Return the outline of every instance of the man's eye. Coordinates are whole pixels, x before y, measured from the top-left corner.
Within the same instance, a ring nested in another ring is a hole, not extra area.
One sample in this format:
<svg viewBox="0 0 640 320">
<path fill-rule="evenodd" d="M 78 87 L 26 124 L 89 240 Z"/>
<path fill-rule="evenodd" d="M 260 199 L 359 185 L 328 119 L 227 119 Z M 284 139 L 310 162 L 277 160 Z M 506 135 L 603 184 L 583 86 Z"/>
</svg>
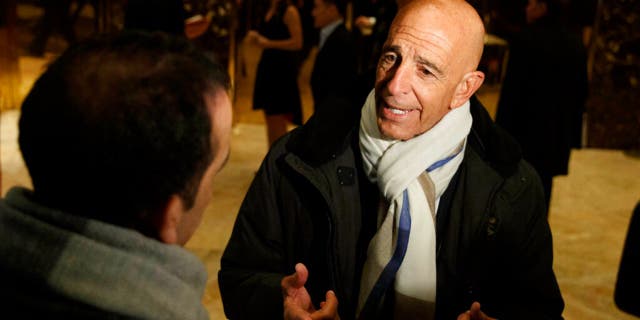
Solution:
<svg viewBox="0 0 640 320">
<path fill-rule="evenodd" d="M 430 75 L 433 73 L 428 69 L 425 68 L 421 69 L 421 71 L 423 74 L 424 75 Z"/>
<path fill-rule="evenodd" d="M 393 64 L 396 60 L 396 55 L 392 54 L 386 54 L 382 56 L 382 62 L 385 64 Z"/>
</svg>

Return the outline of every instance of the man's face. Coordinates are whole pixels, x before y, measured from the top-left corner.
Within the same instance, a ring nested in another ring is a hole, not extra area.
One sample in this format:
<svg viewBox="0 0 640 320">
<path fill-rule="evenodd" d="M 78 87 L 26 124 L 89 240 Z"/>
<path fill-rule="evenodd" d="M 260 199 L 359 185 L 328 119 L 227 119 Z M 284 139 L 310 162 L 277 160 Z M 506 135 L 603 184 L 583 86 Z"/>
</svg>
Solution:
<svg viewBox="0 0 640 320">
<path fill-rule="evenodd" d="M 183 246 L 191 237 L 199 225 L 201 221 L 203 213 L 211 199 L 212 195 L 213 177 L 221 170 L 229 156 L 231 137 L 232 114 L 231 103 L 228 94 L 222 89 L 218 89 L 214 92 L 205 94 L 205 99 L 211 119 L 211 141 L 217 141 L 217 150 L 215 150 L 214 158 L 205 172 L 200 183 L 193 207 L 188 211 L 183 213 L 182 218 L 178 227 L 178 243 Z"/>
<path fill-rule="evenodd" d="M 376 79 L 377 124 L 382 134 L 388 138 L 404 140 L 408 140 L 429 130 L 450 110 L 454 93 L 462 75 L 460 63 L 455 57 L 456 44 L 458 37 L 448 27 L 451 23 L 434 9 L 424 9 L 420 10 L 411 10 L 400 16 L 393 22 L 378 65 Z"/>
<path fill-rule="evenodd" d="M 314 20 L 314 27 L 318 28 L 322 28 L 326 26 L 337 19 L 336 14 L 337 10 L 334 5 L 328 4 L 321 0 L 314 0 L 314 6 L 312 11 L 312 15 Z"/>
</svg>

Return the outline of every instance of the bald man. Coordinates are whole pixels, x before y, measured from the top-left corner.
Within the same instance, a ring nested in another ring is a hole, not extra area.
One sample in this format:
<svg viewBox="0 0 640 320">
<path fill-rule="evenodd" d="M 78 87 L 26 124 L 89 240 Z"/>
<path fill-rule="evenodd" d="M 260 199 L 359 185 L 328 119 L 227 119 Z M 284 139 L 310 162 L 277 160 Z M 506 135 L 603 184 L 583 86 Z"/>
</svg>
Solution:
<svg viewBox="0 0 640 320">
<path fill-rule="evenodd" d="M 392 25 L 377 68 L 376 83 L 360 109 L 351 107 L 354 101 L 327 101 L 307 124 L 272 146 L 242 204 L 232 236 L 222 258 L 219 280 L 226 315 L 233 319 L 258 317 L 296 319 L 560 319 L 564 304 L 552 268 L 552 244 L 541 183 L 533 168 L 522 159 L 518 145 L 492 122 L 484 108 L 473 96 L 485 77 L 476 69 L 482 53 L 484 32 L 481 20 L 472 7 L 462 0 L 415 0 L 402 5 Z"/>
</svg>

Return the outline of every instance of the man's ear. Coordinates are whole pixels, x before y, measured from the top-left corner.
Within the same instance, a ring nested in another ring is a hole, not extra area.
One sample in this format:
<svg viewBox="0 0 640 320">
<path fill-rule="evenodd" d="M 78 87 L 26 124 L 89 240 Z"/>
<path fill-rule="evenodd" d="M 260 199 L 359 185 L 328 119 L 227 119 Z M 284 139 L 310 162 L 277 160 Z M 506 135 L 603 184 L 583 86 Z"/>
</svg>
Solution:
<svg viewBox="0 0 640 320">
<path fill-rule="evenodd" d="M 156 227 L 158 236 L 160 241 L 167 244 L 178 244 L 178 227 L 183 213 L 184 213 L 182 200 L 179 196 L 174 194 L 169 199 L 166 205 L 158 218 Z"/>
<path fill-rule="evenodd" d="M 454 109 L 463 105 L 479 88 L 482 84 L 484 80 L 484 73 L 480 71 L 474 71 L 468 73 L 464 75 L 462 80 L 457 86 L 449 109 Z"/>
</svg>

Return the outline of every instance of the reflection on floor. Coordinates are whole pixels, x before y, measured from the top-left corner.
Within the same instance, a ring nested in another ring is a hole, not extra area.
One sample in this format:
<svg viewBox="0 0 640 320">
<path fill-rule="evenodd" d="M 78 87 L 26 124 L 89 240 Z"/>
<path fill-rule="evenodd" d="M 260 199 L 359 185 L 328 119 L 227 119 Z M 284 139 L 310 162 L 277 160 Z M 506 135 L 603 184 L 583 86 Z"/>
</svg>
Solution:
<svg viewBox="0 0 640 320">
<path fill-rule="evenodd" d="M 555 262 L 554 267 L 566 302 L 565 319 L 635 319 L 617 310 L 613 302 L 613 290 L 623 243 L 632 209 L 640 197 L 640 159 L 628 157 L 622 151 L 583 149 L 572 152 L 569 176 L 555 178 L 550 215 L 550 221 L 554 239 Z M 237 211 L 254 174 L 267 150 L 265 132 L 260 113 L 250 110 L 250 100 L 252 76 L 238 78 L 238 95 L 236 101 L 236 123 L 234 130 L 231 156 L 226 168 L 216 177 L 213 199 L 205 214 L 202 224 L 187 245 L 188 249 L 202 259 L 209 273 L 209 281 L 204 302 L 213 320 L 224 318 L 217 283 L 220 256 L 228 240 Z M 18 149 L 16 124 L 19 116 L 19 111 L 2 112 L 0 128 L 2 172 L 2 195 L 13 185 L 31 185 Z M 485 90 L 479 97 L 492 111 L 495 107 L 496 97 L 495 91 Z M 302 90 L 305 101 L 305 116 L 309 116 L 310 104 L 308 86 Z M 246 63 L 249 74 L 255 67 L 256 57 L 248 57 Z M 308 80 L 309 63 L 302 69 L 301 86 Z M 36 62 L 21 60 L 27 69 L 40 70 L 37 66 L 29 65 Z"/>
</svg>

